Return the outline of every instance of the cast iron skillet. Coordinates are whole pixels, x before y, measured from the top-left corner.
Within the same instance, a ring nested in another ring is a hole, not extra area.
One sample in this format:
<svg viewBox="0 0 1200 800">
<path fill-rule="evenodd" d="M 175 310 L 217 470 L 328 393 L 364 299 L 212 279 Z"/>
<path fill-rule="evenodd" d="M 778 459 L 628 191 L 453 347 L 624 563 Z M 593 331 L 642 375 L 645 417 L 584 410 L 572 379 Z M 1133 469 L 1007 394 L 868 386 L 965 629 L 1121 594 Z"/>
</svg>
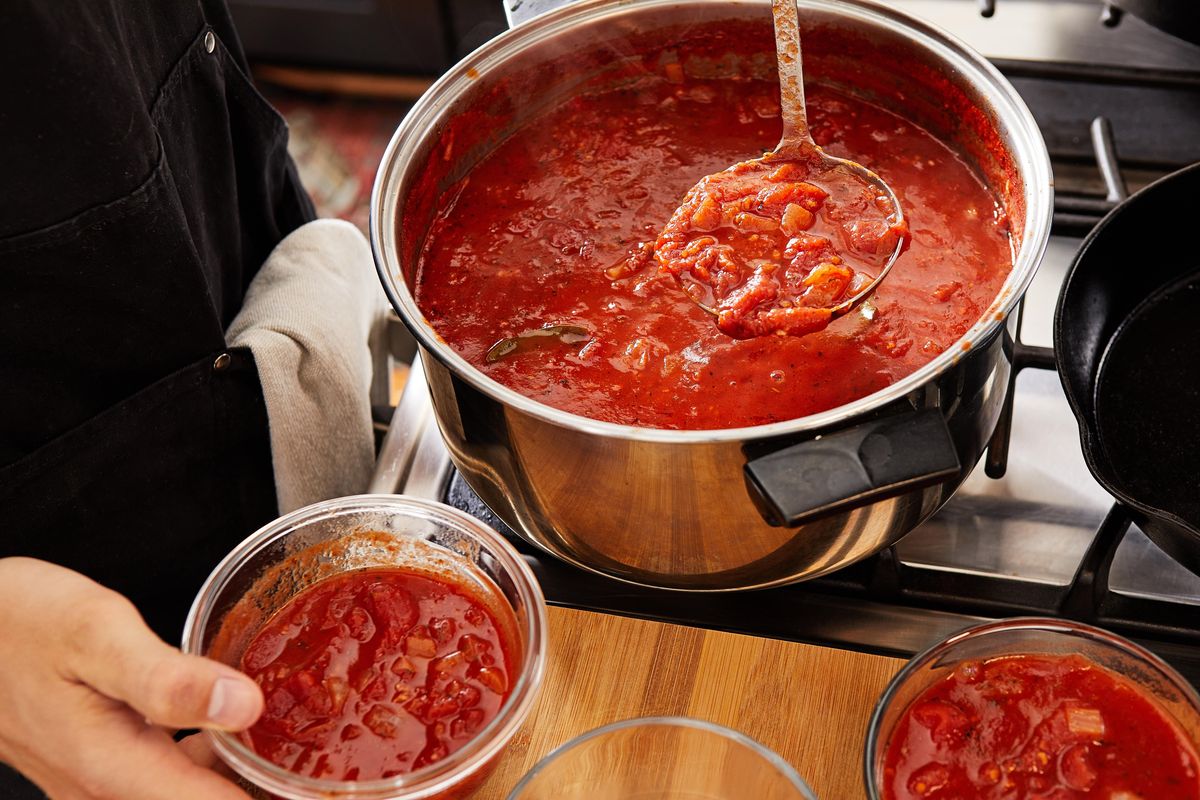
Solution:
<svg viewBox="0 0 1200 800">
<path fill-rule="evenodd" d="M 1156 544 L 1194 572 L 1200 572 L 1200 237 L 1200 162 L 1172 174 L 1143 189 L 1109 213 L 1084 241 L 1071 267 L 1059 297 L 1054 326 L 1054 349 L 1065 394 L 1079 423 L 1084 457 L 1095 479 L 1129 509 L 1134 520 Z"/>
<path fill-rule="evenodd" d="M 1112 0 L 1113 5 L 1144 20 L 1152 25 L 1183 39 L 1200 44 L 1200 4 L 1195 0 Z"/>
</svg>

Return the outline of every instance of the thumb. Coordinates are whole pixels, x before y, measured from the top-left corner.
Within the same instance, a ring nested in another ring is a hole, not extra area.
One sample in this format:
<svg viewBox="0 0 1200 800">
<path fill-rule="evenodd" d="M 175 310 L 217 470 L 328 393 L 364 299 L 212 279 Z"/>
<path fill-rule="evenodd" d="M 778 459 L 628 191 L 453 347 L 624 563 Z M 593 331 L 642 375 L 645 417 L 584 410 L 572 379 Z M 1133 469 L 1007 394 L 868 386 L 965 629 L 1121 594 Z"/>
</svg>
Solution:
<svg viewBox="0 0 1200 800">
<path fill-rule="evenodd" d="M 104 603 L 76 642 L 75 672 L 78 678 L 106 696 L 125 703 L 154 724 L 175 728 L 196 727 L 229 730 L 242 730 L 255 723 L 263 708 L 262 692 L 252 679 L 232 668 L 199 656 L 185 655 L 161 641 L 144 623 L 135 608 L 121 597 L 111 603 Z"/>
</svg>

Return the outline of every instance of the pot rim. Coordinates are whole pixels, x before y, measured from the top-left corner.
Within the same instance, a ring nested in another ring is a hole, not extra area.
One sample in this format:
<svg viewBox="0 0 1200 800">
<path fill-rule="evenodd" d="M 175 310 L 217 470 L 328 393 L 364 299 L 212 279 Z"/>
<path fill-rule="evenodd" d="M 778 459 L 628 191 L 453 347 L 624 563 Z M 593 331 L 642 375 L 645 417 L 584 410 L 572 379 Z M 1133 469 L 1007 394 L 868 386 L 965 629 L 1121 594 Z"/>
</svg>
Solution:
<svg viewBox="0 0 1200 800">
<path fill-rule="evenodd" d="M 421 143 L 433 132 L 444 108 L 484 76 L 503 69 L 507 61 L 527 48 L 557 36 L 575 25 L 621 15 L 635 5 L 639 8 L 683 6 L 679 0 L 580 0 L 543 14 L 494 38 L 460 61 L 426 91 L 401 122 L 384 151 L 371 193 L 369 224 L 371 245 L 377 270 L 386 295 L 422 348 L 469 385 L 507 406 L 548 423 L 596 436 L 642 442 L 683 444 L 741 442 L 833 427 L 899 400 L 954 366 L 976 343 L 990 341 L 1028 288 L 1048 245 L 1053 209 L 1053 180 L 1049 155 L 1035 119 L 1013 86 L 985 58 L 956 37 L 934 25 L 871 0 L 795 0 L 800 8 L 832 10 L 843 16 L 899 29 L 980 84 L 999 115 L 1018 134 L 1011 148 L 1025 183 L 1026 214 L 1021 246 L 1009 275 L 996 297 L 970 329 L 957 342 L 926 365 L 885 388 L 841 406 L 807 416 L 756 426 L 714 429 L 664 429 L 605 422 L 554 408 L 521 394 L 484 374 L 450 347 L 426 319 L 401 275 L 397 241 L 398 184 Z"/>
</svg>

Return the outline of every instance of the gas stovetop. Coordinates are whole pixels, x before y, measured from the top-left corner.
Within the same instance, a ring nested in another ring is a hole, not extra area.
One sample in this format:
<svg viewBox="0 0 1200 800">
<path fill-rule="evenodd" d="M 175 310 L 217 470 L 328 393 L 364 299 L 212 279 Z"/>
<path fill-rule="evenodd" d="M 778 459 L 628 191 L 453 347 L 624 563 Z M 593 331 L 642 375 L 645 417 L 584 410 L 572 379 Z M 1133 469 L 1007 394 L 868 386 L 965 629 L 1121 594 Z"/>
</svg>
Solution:
<svg viewBox="0 0 1200 800">
<path fill-rule="evenodd" d="M 889 4 L 941 25 L 987 55 L 1013 82 L 1035 114 L 1054 160 L 1057 194 L 1053 234 L 1047 255 L 1023 303 L 1017 363 L 1023 367 L 1013 385 L 1011 423 L 1003 421 L 988 453 L 957 493 L 936 515 L 889 550 L 836 573 L 801 584 L 758 592 L 695 594 L 650 590 L 582 572 L 526 545 L 493 514 L 451 468 L 415 369 L 416 392 L 406 394 L 389 439 L 384 473 L 375 488 L 434 497 L 466 510 L 508 534 L 532 563 L 551 603 L 906 656 L 981 618 L 1043 613 L 1094 622 L 1146 643 L 1200 686 L 1200 578 L 1173 561 L 1136 528 L 1090 475 L 1083 460 L 1076 425 L 1047 351 L 1058 290 L 1084 235 L 1114 205 L 1126 185 L 1131 191 L 1200 158 L 1200 48 L 1126 15 L 1114 28 L 1102 23 L 1103 3 L 1089 0 L 894 0 Z M 561 0 L 508 0 L 512 19 L 561 4 Z"/>
</svg>

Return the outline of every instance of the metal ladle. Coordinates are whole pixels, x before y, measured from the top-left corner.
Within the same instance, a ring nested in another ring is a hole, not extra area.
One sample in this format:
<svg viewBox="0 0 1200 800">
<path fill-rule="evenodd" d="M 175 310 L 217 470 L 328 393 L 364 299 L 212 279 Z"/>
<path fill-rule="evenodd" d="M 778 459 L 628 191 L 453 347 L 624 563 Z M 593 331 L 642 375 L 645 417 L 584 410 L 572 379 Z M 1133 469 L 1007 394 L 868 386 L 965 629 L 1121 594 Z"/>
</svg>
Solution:
<svg viewBox="0 0 1200 800">
<path fill-rule="evenodd" d="M 859 163 L 827 154 L 813 140 L 807 119 L 798 13 L 795 0 L 772 0 L 783 129 L 781 140 L 774 150 L 757 161 L 764 162 L 803 160 L 814 162 L 831 170 L 842 168 L 889 199 L 894 210 L 893 227 L 904 230 L 904 215 L 899 199 L 889 185 L 874 172 Z M 887 275 L 904 249 L 906 236 L 898 237 L 895 249 L 886 264 L 876 277 L 854 295 L 829 308 L 833 319 L 846 315 L 870 297 Z M 717 316 L 718 310 L 697 300 L 697 304 L 706 312 Z"/>
</svg>

